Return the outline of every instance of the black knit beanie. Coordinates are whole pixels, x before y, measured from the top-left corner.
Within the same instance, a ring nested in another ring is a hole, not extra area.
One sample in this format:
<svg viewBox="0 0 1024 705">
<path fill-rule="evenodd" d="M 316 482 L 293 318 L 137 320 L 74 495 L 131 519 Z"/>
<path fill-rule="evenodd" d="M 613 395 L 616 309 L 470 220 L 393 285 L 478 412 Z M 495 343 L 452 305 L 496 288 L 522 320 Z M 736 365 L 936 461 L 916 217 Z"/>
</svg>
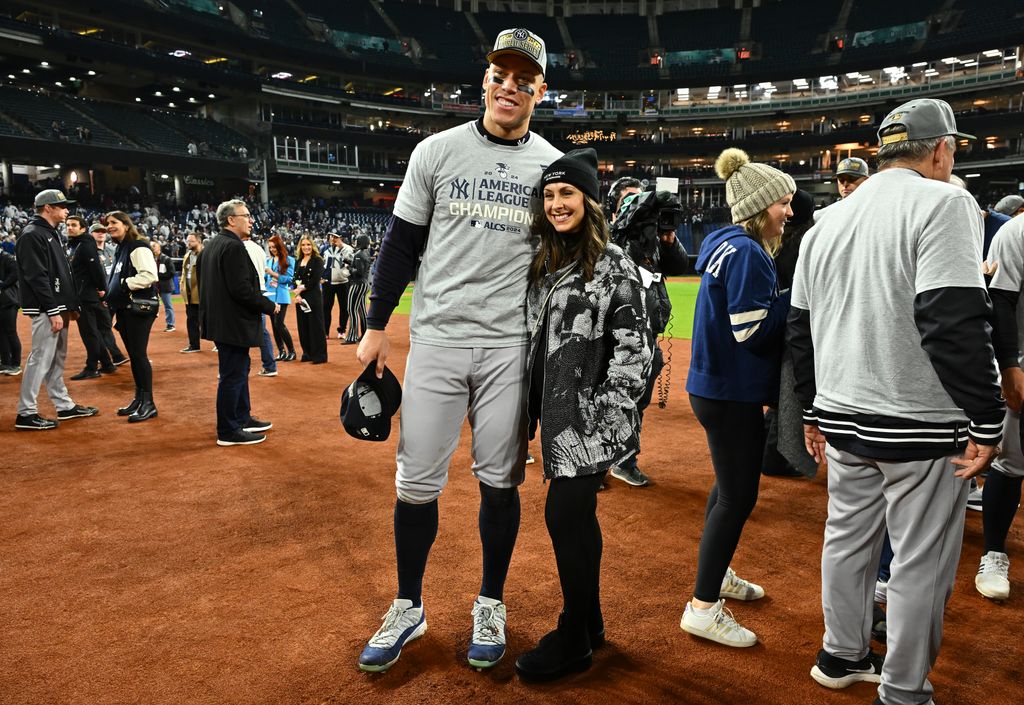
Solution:
<svg viewBox="0 0 1024 705">
<path fill-rule="evenodd" d="M 592 148 L 585 148 L 570 151 L 546 168 L 543 173 L 541 181 L 542 188 L 550 183 L 567 183 L 577 187 L 587 196 L 595 201 L 599 201 L 599 183 L 597 169 L 598 164 L 596 151 Z"/>
</svg>

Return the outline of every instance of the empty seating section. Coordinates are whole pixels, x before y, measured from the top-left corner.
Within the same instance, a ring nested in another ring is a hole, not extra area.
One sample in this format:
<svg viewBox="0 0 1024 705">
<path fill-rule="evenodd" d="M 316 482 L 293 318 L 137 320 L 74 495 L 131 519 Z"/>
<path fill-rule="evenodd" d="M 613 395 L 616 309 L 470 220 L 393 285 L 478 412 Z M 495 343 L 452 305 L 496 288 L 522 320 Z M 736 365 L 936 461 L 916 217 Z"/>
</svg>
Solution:
<svg viewBox="0 0 1024 705">
<path fill-rule="evenodd" d="M 40 136 L 49 138 L 53 136 L 52 125 L 56 120 L 64 138 L 77 139 L 76 127 L 88 127 L 93 144 L 112 146 L 132 146 L 99 123 L 84 115 L 73 110 L 61 101 L 39 93 L 10 87 L 0 87 L 0 105 L 5 113 L 20 122 Z"/>
<path fill-rule="evenodd" d="M 855 0 L 846 25 L 847 31 L 852 32 L 875 29 L 917 22 L 927 19 L 928 15 L 936 10 L 941 3 L 901 3 L 890 0 Z M 831 3 L 819 3 L 826 6 Z"/>
<path fill-rule="evenodd" d="M 684 51 L 700 49 L 714 49 L 731 47 L 739 41 L 742 12 L 734 10 L 695 10 L 689 11 L 666 13 L 658 19 L 660 40 L 667 51 Z"/>
<path fill-rule="evenodd" d="M 570 35 L 577 47 L 594 52 L 602 48 L 617 49 L 631 49 L 639 56 L 650 46 L 650 42 L 646 17 L 635 15 L 581 15 L 572 16 L 566 20 Z"/>
<path fill-rule="evenodd" d="M 233 157 L 232 147 L 245 146 L 251 157 L 253 153 L 253 146 L 249 139 L 238 132 L 218 122 L 179 113 L 167 112 L 153 112 L 152 118 L 184 135 L 188 138 L 196 139 L 197 143 L 205 141 L 212 150 L 225 156 Z"/>
<path fill-rule="evenodd" d="M 233 0 L 234 4 L 246 12 L 252 29 L 268 38 L 288 41 L 309 41 L 311 37 L 308 31 L 304 28 L 302 18 L 289 3 L 278 0 Z"/>
<path fill-rule="evenodd" d="M 378 13 L 367 0 L 348 0 L 341 2 L 334 0 L 299 0 L 298 4 L 309 14 L 321 18 L 330 28 L 386 38 L 393 38 L 394 34 Z M 394 5 L 389 3 L 384 6 L 389 13 Z"/>
<path fill-rule="evenodd" d="M 416 37 L 427 55 L 433 55 L 439 58 L 463 61 L 479 61 L 481 57 L 476 36 L 463 13 L 432 6 L 422 6 L 410 3 L 404 3 L 400 7 L 393 4 L 387 6 L 388 15 L 399 28 L 403 36 Z"/>
<path fill-rule="evenodd" d="M 751 39 L 761 45 L 761 59 L 751 65 L 763 70 L 778 68 L 782 70 L 799 63 L 813 52 L 824 48 L 824 35 L 836 25 L 839 3 L 809 2 L 791 2 L 756 8 L 752 10 Z"/>
<path fill-rule="evenodd" d="M 157 121 L 150 112 L 126 106 L 87 100 L 72 99 L 77 107 L 90 115 L 100 122 L 106 124 L 116 125 L 118 130 L 142 146 L 150 148 L 156 151 L 175 153 L 186 153 L 188 138 Z"/>
<path fill-rule="evenodd" d="M 510 27 L 522 27 L 534 32 L 544 39 L 547 51 L 551 53 L 559 53 L 564 51 L 565 47 L 555 19 L 541 14 L 522 14 L 514 15 L 509 13 L 491 12 L 480 11 L 474 16 L 488 41 L 492 43 L 499 32 Z M 574 36 L 574 41 L 579 42 Z"/>
<path fill-rule="evenodd" d="M 22 137 L 27 136 L 26 133 L 17 126 L 9 122 L 0 115 L 0 135 L 5 136 L 11 136 Z"/>
</svg>

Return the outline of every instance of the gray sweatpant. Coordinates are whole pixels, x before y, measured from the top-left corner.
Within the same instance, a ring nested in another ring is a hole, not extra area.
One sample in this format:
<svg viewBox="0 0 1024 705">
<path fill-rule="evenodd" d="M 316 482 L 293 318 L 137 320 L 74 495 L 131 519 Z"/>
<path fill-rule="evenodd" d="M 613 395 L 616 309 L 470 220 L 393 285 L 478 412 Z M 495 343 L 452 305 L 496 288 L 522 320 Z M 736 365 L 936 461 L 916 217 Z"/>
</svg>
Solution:
<svg viewBox="0 0 1024 705">
<path fill-rule="evenodd" d="M 447 482 L 449 463 L 459 441 L 463 420 L 468 416 L 472 432 L 473 473 L 479 481 L 496 488 L 516 487 L 524 481 L 527 448 L 526 363 L 527 345 L 503 348 L 451 348 L 411 342 L 405 373 L 397 461 L 396 486 L 399 499 L 407 503 L 423 504 L 437 499 Z"/>
<path fill-rule="evenodd" d="M 37 400 L 40 387 L 45 383 L 48 395 L 58 411 L 74 408 L 75 402 L 71 399 L 63 379 L 64 370 L 68 347 L 68 321 L 65 316 L 64 327 L 57 333 L 52 333 L 50 320 L 48 316 L 40 314 L 31 317 L 31 350 L 24 368 L 17 413 L 21 415 L 29 415 L 38 413 Z"/>
<path fill-rule="evenodd" d="M 887 525 L 894 553 L 887 597 L 887 650 L 878 696 L 888 705 L 931 705 L 933 689 L 927 677 L 939 652 L 942 635 L 944 606 L 950 597 L 960 555 L 969 483 L 955 477 L 951 458 L 900 462 L 869 459 L 841 451 L 829 445 L 827 449 L 829 501 L 822 557 L 822 601 L 825 623 L 824 650 L 843 659 L 858 660 L 866 656 L 869 646 L 874 588 L 884 532 Z"/>
</svg>

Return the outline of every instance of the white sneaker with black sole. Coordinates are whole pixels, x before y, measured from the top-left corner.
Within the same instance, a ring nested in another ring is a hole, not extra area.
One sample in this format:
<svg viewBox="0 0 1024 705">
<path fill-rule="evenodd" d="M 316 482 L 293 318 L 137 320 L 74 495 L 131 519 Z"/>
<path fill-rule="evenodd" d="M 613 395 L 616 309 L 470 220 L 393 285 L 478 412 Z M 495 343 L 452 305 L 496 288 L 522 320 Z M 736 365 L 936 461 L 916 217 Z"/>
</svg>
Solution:
<svg viewBox="0 0 1024 705">
<path fill-rule="evenodd" d="M 243 430 L 250 433 L 261 433 L 272 429 L 273 426 L 272 422 L 259 420 L 251 416 L 247 423 L 243 426 Z"/>
<path fill-rule="evenodd" d="M 983 488 L 978 487 L 971 490 L 968 496 L 967 509 L 973 510 L 979 512 L 983 511 Z"/>
<path fill-rule="evenodd" d="M 480 595 L 475 602 L 471 613 L 473 617 L 473 632 L 468 650 L 467 658 L 470 665 L 478 669 L 490 668 L 497 664 L 506 652 L 506 638 L 505 634 L 507 618 L 506 607 L 503 602 Z"/>
<path fill-rule="evenodd" d="M 247 445 L 259 444 L 266 440 L 266 436 L 261 434 L 254 433 L 243 430 L 239 431 L 229 436 L 218 436 L 217 445 L 222 446 Z"/>
<path fill-rule="evenodd" d="M 975 579 L 976 589 L 985 597 L 995 600 L 1004 600 L 1009 597 L 1010 589 L 1010 583 L 1008 577 L 1009 563 L 1008 554 L 994 551 L 990 551 L 981 558 L 979 570 Z"/>
<path fill-rule="evenodd" d="M 724 607 L 724 600 L 720 600 L 708 609 L 699 611 L 693 607 L 691 602 L 687 602 L 680 624 L 682 629 L 690 634 L 728 646 L 740 648 L 750 647 L 757 643 L 757 636 L 751 631 L 741 626 L 735 619 L 730 610 Z"/>
<path fill-rule="evenodd" d="M 275 370 L 270 370 L 263 368 L 256 374 L 262 377 L 276 377 L 279 373 Z"/>
<path fill-rule="evenodd" d="M 810 672 L 811 677 L 820 684 L 831 689 L 842 689 L 859 682 L 879 683 L 884 657 L 870 650 L 866 656 L 858 661 L 852 661 L 834 656 L 822 649 L 818 654 L 816 661 Z"/>
</svg>

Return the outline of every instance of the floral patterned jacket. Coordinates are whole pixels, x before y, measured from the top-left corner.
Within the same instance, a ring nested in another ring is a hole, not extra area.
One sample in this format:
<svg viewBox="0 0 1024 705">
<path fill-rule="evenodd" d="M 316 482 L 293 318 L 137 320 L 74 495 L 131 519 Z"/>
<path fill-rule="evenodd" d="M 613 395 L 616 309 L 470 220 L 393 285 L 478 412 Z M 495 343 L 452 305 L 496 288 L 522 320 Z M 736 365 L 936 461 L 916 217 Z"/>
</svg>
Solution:
<svg viewBox="0 0 1024 705">
<path fill-rule="evenodd" d="M 648 330 L 644 292 L 637 269 L 620 248 L 610 243 L 596 264 L 593 280 L 585 282 L 575 263 L 545 277 L 540 283 L 530 287 L 527 299 L 527 319 L 530 332 L 530 372 L 536 364 L 544 364 L 544 380 L 540 406 L 543 465 L 545 478 L 585 476 L 605 471 L 638 453 L 640 425 L 637 401 L 644 391 L 653 353 L 653 337 Z M 541 330 L 546 331 L 546 359 L 536 360 Z"/>
</svg>

